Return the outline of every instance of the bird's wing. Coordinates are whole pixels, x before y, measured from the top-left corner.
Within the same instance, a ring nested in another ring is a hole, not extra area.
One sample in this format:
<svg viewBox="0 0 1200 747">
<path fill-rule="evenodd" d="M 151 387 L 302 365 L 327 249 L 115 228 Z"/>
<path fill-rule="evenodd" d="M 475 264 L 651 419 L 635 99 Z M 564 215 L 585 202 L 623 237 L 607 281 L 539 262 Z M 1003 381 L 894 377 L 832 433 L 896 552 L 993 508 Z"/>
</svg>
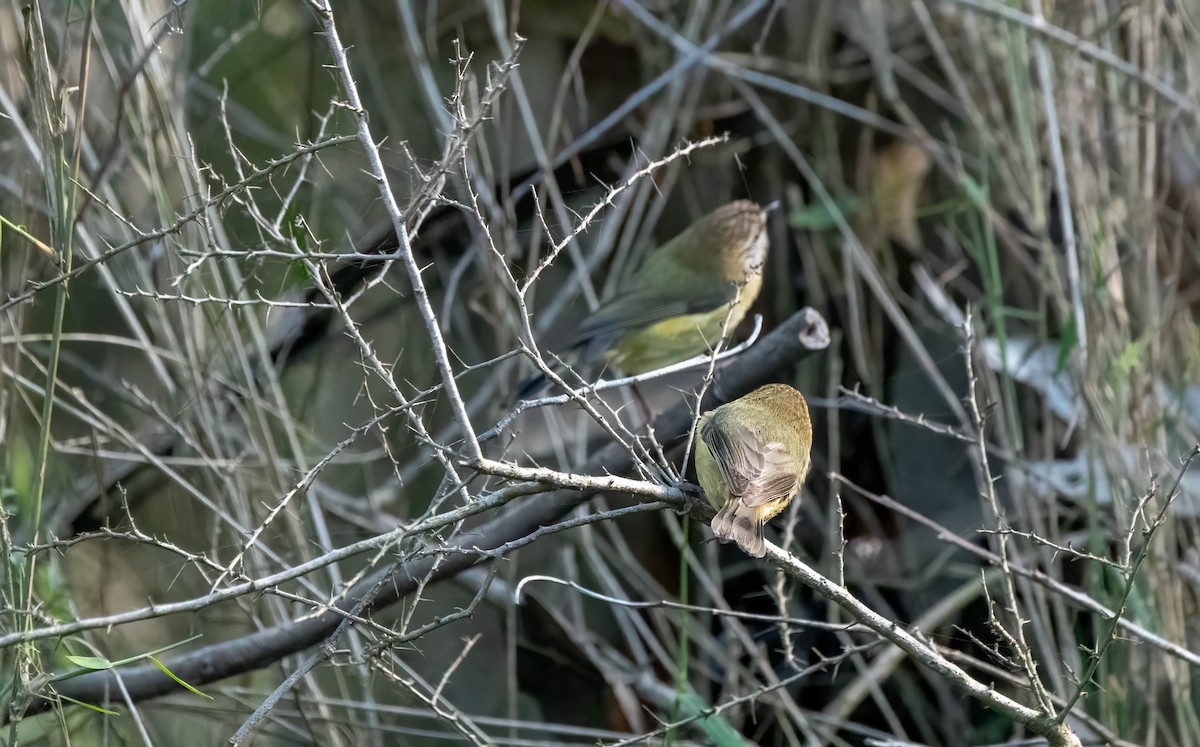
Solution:
<svg viewBox="0 0 1200 747">
<path fill-rule="evenodd" d="M 799 487 L 797 464 L 793 464 L 783 443 L 775 442 L 764 442 L 750 429 L 744 426 L 732 426 L 733 436 L 715 425 L 714 418 L 710 418 L 702 429 L 700 435 L 709 449 L 731 493 L 747 506 L 758 506 L 779 498 L 793 495 Z"/>
<path fill-rule="evenodd" d="M 707 313 L 734 302 L 739 291 L 733 283 L 722 283 L 700 294 L 671 290 L 664 293 L 641 288 L 618 295 L 605 303 L 581 323 L 574 341 L 576 346 L 602 339 L 615 339 L 622 331 L 644 327 L 669 319 L 687 315 Z"/>
<path fill-rule="evenodd" d="M 740 497 L 744 494 L 753 476 L 753 470 L 745 449 L 717 425 L 718 420 L 716 416 L 707 418 L 701 429 L 700 436 L 711 453 L 721 475 L 731 494 Z"/>
</svg>

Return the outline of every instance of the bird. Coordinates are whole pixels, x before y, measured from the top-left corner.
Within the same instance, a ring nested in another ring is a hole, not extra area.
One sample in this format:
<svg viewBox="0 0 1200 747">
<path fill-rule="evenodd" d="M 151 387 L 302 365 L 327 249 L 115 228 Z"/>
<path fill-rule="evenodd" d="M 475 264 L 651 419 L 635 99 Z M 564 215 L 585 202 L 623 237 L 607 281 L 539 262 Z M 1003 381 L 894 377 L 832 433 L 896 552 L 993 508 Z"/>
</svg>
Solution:
<svg viewBox="0 0 1200 747">
<path fill-rule="evenodd" d="M 766 522 L 782 511 L 799 491 L 811 467 L 812 426 L 806 401 L 800 392 L 785 384 L 769 384 L 704 414 L 699 419 L 695 451 L 695 463 L 698 479 L 708 501 L 718 512 L 710 524 L 714 535 L 722 541 L 734 541 L 748 555 L 758 558 L 765 556 L 764 526 Z"/>
<path fill-rule="evenodd" d="M 768 246 L 766 226 L 767 211 L 755 202 L 739 199 L 711 211 L 649 255 L 615 295 L 582 320 L 573 333 L 567 357 L 574 365 L 588 368 L 600 363 L 629 374 L 641 374 L 710 351 L 726 331 L 732 330 L 740 323 L 760 292 Z M 523 399 L 542 388 L 546 377 L 536 376 L 519 385 L 517 399 Z"/>
</svg>

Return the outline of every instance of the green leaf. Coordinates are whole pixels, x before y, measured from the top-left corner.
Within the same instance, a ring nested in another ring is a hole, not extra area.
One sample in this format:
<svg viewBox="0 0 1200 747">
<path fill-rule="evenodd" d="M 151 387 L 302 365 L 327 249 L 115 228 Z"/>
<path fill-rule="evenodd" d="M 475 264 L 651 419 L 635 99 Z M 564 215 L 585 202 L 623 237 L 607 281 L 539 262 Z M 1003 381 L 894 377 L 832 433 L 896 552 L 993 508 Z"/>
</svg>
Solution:
<svg viewBox="0 0 1200 747">
<path fill-rule="evenodd" d="M 1065 371 L 1069 356 L 1071 351 L 1078 343 L 1078 337 L 1075 317 L 1071 315 L 1060 330 L 1059 339 L 1059 344 L 1055 374 L 1059 374 Z"/>
<path fill-rule="evenodd" d="M 960 182 L 968 198 L 975 204 L 979 206 L 989 205 L 989 191 L 986 185 L 972 178 L 969 174 L 964 173 L 960 175 Z"/>
<path fill-rule="evenodd" d="M 204 693 L 193 687 L 175 675 L 159 660 L 153 656 L 149 656 L 149 659 L 163 672 L 181 686 L 194 693 L 208 699 L 213 700 L 214 698 Z"/>
<path fill-rule="evenodd" d="M 106 670 L 113 668 L 113 663 L 108 659 L 101 657 L 86 656 L 66 655 L 65 658 L 72 663 L 80 667 L 91 670 Z"/>
<path fill-rule="evenodd" d="M 834 217 L 834 213 L 823 203 L 819 203 L 805 206 L 792 212 L 789 216 L 789 222 L 792 227 L 814 231 L 826 231 L 834 229 L 837 224 Z M 833 208 L 845 219 L 857 212 L 862 202 L 855 196 L 848 195 L 839 198 L 835 198 Z"/>
<path fill-rule="evenodd" d="M 78 700 L 61 694 L 57 694 L 58 698 L 106 715 L 117 716 L 122 715 L 118 712 L 108 710 L 101 707 Z"/>
<path fill-rule="evenodd" d="M 750 743 L 719 713 L 713 713 L 700 717 L 697 721 L 697 725 L 703 730 L 710 743 L 719 747 L 744 747 Z M 707 704 L 690 686 L 685 692 L 680 693 L 678 703 L 680 715 L 684 717 L 696 717 L 712 710 Z"/>
<path fill-rule="evenodd" d="M 1117 371 L 1124 375 L 1128 374 L 1140 364 L 1145 349 L 1146 341 L 1143 339 L 1128 343 L 1116 362 Z"/>
</svg>

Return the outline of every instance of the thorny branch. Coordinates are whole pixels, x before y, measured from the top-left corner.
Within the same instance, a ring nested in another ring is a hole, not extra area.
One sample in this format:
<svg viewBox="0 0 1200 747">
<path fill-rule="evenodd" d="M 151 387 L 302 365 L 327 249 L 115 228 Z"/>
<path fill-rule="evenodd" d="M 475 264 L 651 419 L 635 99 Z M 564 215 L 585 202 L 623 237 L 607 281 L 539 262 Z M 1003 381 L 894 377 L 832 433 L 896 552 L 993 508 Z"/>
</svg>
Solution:
<svg viewBox="0 0 1200 747">
<path fill-rule="evenodd" d="M 379 572 L 362 580 L 328 609 L 311 616 L 222 643 L 212 644 L 165 662 L 177 677 L 196 686 L 260 667 L 325 640 L 368 591 L 387 579 L 362 616 L 388 606 L 412 593 L 420 584 L 447 579 L 495 555 L 494 550 L 509 552 L 549 533 L 568 514 L 596 492 L 611 484 L 610 477 L 628 472 L 632 465 L 630 452 L 619 444 L 612 444 L 592 458 L 582 474 L 602 476 L 586 480 L 580 488 L 571 487 L 540 495 L 460 535 L 451 546 L 406 553 L 404 562 L 395 573 Z M 812 336 L 811 326 L 824 326 L 819 315 L 807 308 L 771 332 L 719 374 L 705 404 L 707 408 L 745 393 L 766 382 L 812 351 L 801 341 Z M 372 549 L 395 546 L 398 541 L 416 534 L 417 527 L 406 527 L 390 534 L 350 546 L 268 578 L 238 583 L 200 599 L 92 620 L 86 620 L 0 637 L 0 648 L 28 640 L 66 635 L 84 630 L 195 609 L 218 600 L 271 589 L 287 578 L 296 578 L 330 563 Z M 135 701 L 174 691 L 176 683 L 155 666 L 143 666 L 117 672 L 99 671 L 57 685 L 58 694 L 87 702 L 101 701 L 118 676 Z M 653 430 L 666 443 L 684 434 L 691 425 L 692 406 L 684 401 L 655 420 Z M 456 517 L 496 508 L 514 496 L 504 494 L 493 501 L 477 500 L 453 512 Z M 670 498 L 675 506 L 687 504 L 683 494 L 647 484 L 644 490 Z M 39 699 L 31 704 L 29 713 L 47 709 L 52 701 Z M 561 483 L 561 475 L 534 472 L 545 479 Z M 449 515 L 421 529 L 446 523 Z"/>
</svg>

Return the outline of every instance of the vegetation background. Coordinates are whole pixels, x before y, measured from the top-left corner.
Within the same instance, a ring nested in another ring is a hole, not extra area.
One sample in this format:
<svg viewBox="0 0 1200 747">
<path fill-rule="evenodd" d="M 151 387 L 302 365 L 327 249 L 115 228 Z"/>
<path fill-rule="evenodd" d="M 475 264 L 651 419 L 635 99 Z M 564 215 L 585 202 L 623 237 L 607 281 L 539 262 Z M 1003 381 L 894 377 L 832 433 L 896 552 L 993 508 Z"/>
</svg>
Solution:
<svg viewBox="0 0 1200 747">
<path fill-rule="evenodd" d="M 368 3 L 37 2 L 0 10 L 0 696 L 4 744 L 768 744 L 773 745 L 1200 744 L 1197 520 L 1200 485 L 1188 471 L 1200 427 L 1200 307 L 1197 4 L 1186 1 L 824 0 Z M 712 208 L 736 198 L 778 202 L 755 344 L 718 362 L 620 390 L 514 407 L 510 392 L 651 249 Z M 685 441 L 696 413 L 768 381 L 789 381 L 808 396 L 816 428 L 813 475 L 771 532 L 779 547 L 762 563 L 715 542 L 686 495 Z"/>
</svg>

